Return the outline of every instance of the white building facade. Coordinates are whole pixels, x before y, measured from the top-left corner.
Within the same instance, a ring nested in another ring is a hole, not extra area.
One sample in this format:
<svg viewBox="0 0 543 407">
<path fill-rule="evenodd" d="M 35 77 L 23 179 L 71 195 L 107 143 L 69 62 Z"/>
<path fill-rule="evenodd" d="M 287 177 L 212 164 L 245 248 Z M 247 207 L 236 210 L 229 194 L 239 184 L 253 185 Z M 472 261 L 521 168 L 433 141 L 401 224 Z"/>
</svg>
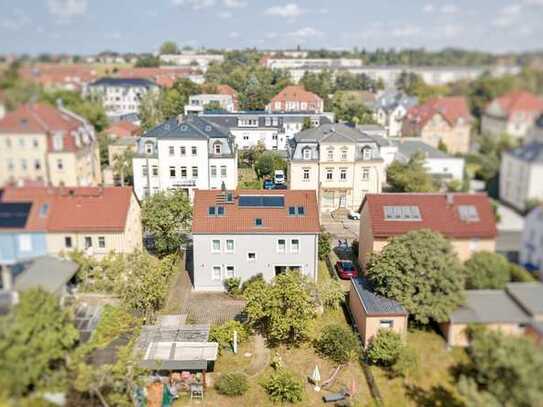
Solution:
<svg viewBox="0 0 543 407">
<path fill-rule="evenodd" d="M 403 120 L 409 109 L 417 104 L 417 97 L 410 97 L 398 91 L 386 91 L 377 98 L 373 107 L 373 115 L 378 124 L 384 127 L 386 132 L 386 137 L 399 137 L 401 134 Z"/>
<path fill-rule="evenodd" d="M 520 252 L 520 264 L 529 270 L 539 272 L 542 279 L 543 279 L 543 256 L 543 206 L 540 205 L 530 211 L 525 220 L 525 225 L 523 231 Z"/>
</svg>

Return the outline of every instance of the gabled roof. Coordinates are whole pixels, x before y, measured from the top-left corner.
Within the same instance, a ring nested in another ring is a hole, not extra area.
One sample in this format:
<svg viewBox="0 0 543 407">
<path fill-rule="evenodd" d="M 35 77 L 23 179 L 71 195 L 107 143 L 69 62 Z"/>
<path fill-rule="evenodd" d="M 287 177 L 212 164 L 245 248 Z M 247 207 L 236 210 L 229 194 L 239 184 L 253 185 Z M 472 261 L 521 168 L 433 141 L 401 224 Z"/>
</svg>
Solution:
<svg viewBox="0 0 543 407">
<path fill-rule="evenodd" d="M 232 135 L 229 130 L 217 124 L 198 116 L 188 116 L 182 118 L 182 121 L 174 117 L 154 127 L 144 134 L 145 137 L 154 137 L 164 139 L 185 139 L 206 140 L 210 138 L 228 138 Z"/>
<path fill-rule="evenodd" d="M 529 314 L 534 317 L 543 317 L 543 283 L 539 282 L 513 282 L 507 284 L 506 290 L 513 299 Z"/>
<path fill-rule="evenodd" d="M 0 133 L 52 133 L 61 131 L 66 133 L 78 129 L 83 123 L 77 119 L 72 115 L 65 113 L 58 109 L 46 103 L 28 103 L 20 106 L 15 110 L 6 114 L 4 118 L 0 120 Z"/>
<path fill-rule="evenodd" d="M 376 316 L 387 315 L 392 316 L 399 315 L 403 315 L 407 316 L 407 311 L 401 304 L 394 300 L 386 298 L 375 293 L 373 291 L 368 281 L 362 278 L 351 279 L 351 282 L 368 316 Z"/>
<path fill-rule="evenodd" d="M 396 144 L 398 148 L 398 152 L 404 156 L 408 159 L 414 155 L 418 152 L 422 153 L 425 157 L 430 158 L 438 159 L 449 158 L 455 158 L 440 150 L 433 147 L 428 144 L 416 139 L 410 139 L 402 138 Z"/>
<path fill-rule="evenodd" d="M 132 135 L 136 135 L 140 132 L 141 128 L 135 124 L 131 122 L 127 121 L 119 121 L 110 125 L 104 132 L 107 133 L 112 133 L 119 132 L 119 131 L 125 134 Z"/>
<path fill-rule="evenodd" d="M 376 142 L 372 137 L 353 128 L 345 125 L 337 123 L 338 124 L 323 124 L 319 126 L 308 129 L 296 134 L 293 138 L 298 142 L 342 142 L 353 143 Z"/>
<path fill-rule="evenodd" d="M 536 163 L 543 163 L 543 143 L 534 142 L 534 143 L 525 144 L 518 147 L 512 150 L 506 152 L 506 153 L 515 157 L 523 161 Z"/>
<path fill-rule="evenodd" d="M 375 109 L 382 109 L 387 112 L 391 111 L 395 109 L 399 106 L 403 106 L 407 110 L 415 106 L 418 101 L 417 97 L 408 96 L 404 93 L 396 90 L 389 90 L 382 93 L 376 100 L 373 105 Z"/>
<path fill-rule="evenodd" d="M 532 93 L 527 91 L 511 91 L 496 99 L 491 103 L 496 102 L 508 117 L 518 112 L 537 113 L 543 112 L 543 100 Z"/>
<path fill-rule="evenodd" d="M 233 193 L 233 203 L 224 203 L 225 197 L 225 192 L 214 190 L 196 190 L 194 195 L 192 233 L 197 234 L 227 234 L 232 233 L 259 234 L 282 233 L 303 233 L 314 234 L 320 232 L 319 214 L 316 196 L 314 191 L 287 190 L 245 190 L 229 191 Z M 279 207 L 262 207 L 240 206 L 240 198 L 245 196 L 266 197 L 283 197 L 283 205 Z M 210 216 L 208 211 L 210 207 L 218 206 L 224 207 L 224 216 Z M 289 215 L 289 207 L 304 207 L 304 215 Z M 262 226 L 256 225 L 256 218 L 262 219 Z"/>
<path fill-rule="evenodd" d="M 455 126 L 458 120 L 461 119 L 467 122 L 471 121 L 472 117 L 469 110 L 466 98 L 462 97 L 440 97 L 430 99 L 423 104 L 410 108 L 407 113 L 406 120 L 421 128 L 425 126 L 436 114 L 440 114 L 448 123 L 451 126 Z"/>
<path fill-rule="evenodd" d="M 362 202 L 361 210 L 366 206 L 369 211 L 370 227 L 374 237 L 379 238 L 386 238 L 403 234 L 413 230 L 428 229 L 438 232 L 449 238 L 495 238 L 497 234 L 495 219 L 491 203 L 486 194 L 446 193 L 383 193 L 381 194 L 367 194 Z M 390 206 L 415 206 L 419 208 L 421 220 L 385 220 L 385 208 Z M 459 207 L 473 206 L 478 216 L 479 221 L 465 221 L 461 219 Z"/>
<path fill-rule="evenodd" d="M 319 96 L 312 92 L 305 90 L 303 86 L 297 85 L 288 85 L 270 100 L 272 104 L 276 102 L 297 101 L 305 102 L 310 103 L 319 103 L 323 101 Z"/>
<path fill-rule="evenodd" d="M 50 232 L 67 232 L 86 231 L 119 232 L 125 229 L 129 209 L 133 192 L 130 187 L 86 187 L 68 188 L 30 187 L 6 187 L 2 196 L 2 202 L 29 202 L 36 203 L 34 210 L 38 213 L 43 203 L 47 203 L 47 216 L 39 226 L 43 230 Z"/>
<path fill-rule="evenodd" d="M 51 256 L 42 256 L 18 264 L 13 267 L 21 269 L 15 279 L 14 284 L 15 290 L 20 291 L 39 287 L 53 294 L 61 295 L 63 291 L 63 288 L 75 274 L 78 269 L 78 265 L 74 262 L 70 260 Z"/>
<path fill-rule="evenodd" d="M 97 80 L 89 85 L 93 87 L 98 86 L 106 86 L 129 87 L 140 87 L 150 88 L 158 86 L 154 82 L 148 79 L 140 78 L 132 78 L 110 77 L 105 77 Z"/>
<path fill-rule="evenodd" d="M 221 85 L 217 85 L 217 92 L 218 94 L 222 94 L 229 95 L 233 97 L 237 97 L 237 92 L 230 86 L 226 84 L 219 84 Z"/>
</svg>

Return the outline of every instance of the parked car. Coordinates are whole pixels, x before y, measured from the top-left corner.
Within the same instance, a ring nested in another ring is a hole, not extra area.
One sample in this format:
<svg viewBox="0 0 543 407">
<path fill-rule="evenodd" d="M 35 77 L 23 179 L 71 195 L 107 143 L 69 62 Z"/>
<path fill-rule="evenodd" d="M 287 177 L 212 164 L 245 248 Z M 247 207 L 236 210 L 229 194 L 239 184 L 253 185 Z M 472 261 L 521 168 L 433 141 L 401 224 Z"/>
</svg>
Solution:
<svg viewBox="0 0 543 407">
<path fill-rule="evenodd" d="M 274 183 L 277 184 L 284 184 L 285 182 L 285 175 L 283 170 L 275 170 L 274 177 Z"/>
<path fill-rule="evenodd" d="M 358 212 L 351 210 L 350 210 L 348 215 L 349 219 L 358 220 L 360 220 L 360 214 Z"/>
<path fill-rule="evenodd" d="M 357 271 L 352 261 L 348 260 L 339 260 L 338 262 L 337 260 L 335 267 L 339 277 L 342 279 L 346 279 L 355 278 L 357 277 Z"/>
<path fill-rule="evenodd" d="M 284 190 L 287 189 L 287 185 L 285 184 L 274 184 L 273 190 L 274 189 Z"/>
<path fill-rule="evenodd" d="M 265 179 L 263 182 L 263 189 L 270 190 L 274 188 L 274 182 L 270 179 Z"/>
</svg>

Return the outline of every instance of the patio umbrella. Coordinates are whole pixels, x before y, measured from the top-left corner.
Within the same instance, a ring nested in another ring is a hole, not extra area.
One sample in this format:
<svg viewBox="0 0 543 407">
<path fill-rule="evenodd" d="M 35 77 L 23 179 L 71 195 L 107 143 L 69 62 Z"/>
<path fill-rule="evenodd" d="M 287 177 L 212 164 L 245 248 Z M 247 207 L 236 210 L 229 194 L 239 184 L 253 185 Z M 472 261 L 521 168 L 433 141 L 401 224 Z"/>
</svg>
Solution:
<svg viewBox="0 0 543 407">
<path fill-rule="evenodd" d="M 316 365 L 313 371 L 311 378 L 312 380 L 315 384 L 314 390 L 318 392 L 320 389 L 319 383 L 321 379 L 319 370 L 318 365 Z"/>
<path fill-rule="evenodd" d="M 357 390 L 356 386 L 356 382 L 354 377 L 353 375 L 352 380 L 350 391 L 351 396 L 354 396 Z"/>
</svg>

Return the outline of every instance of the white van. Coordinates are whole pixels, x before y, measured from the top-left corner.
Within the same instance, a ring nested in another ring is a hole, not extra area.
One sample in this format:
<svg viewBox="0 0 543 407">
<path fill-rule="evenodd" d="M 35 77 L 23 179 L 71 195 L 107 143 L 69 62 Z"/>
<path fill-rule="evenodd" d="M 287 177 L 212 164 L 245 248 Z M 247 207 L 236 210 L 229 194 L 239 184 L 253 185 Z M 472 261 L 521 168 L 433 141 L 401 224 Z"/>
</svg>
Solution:
<svg viewBox="0 0 543 407">
<path fill-rule="evenodd" d="M 283 170 L 275 170 L 274 175 L 274 183 L 277 184 L 284 184 L 285 182 L 285 175 Z"/>
</svg>

